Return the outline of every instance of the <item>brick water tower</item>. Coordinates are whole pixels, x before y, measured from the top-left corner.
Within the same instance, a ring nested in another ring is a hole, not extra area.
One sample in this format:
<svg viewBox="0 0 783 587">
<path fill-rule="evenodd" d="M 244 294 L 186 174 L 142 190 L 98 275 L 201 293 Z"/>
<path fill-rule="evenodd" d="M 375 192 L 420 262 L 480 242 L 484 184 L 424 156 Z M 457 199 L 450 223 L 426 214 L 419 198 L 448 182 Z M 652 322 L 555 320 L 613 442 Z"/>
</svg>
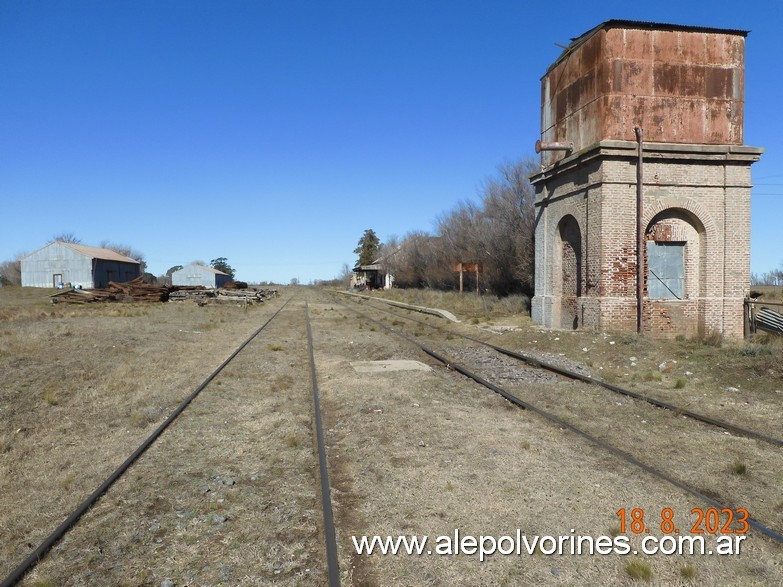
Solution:
<svg viewBox="0 0 783 587">
<path fill-rule="evenodd" d="M 743 337 L 743 302 L 750 280 L 750 227 L 751 163 L 758 161 L 763 149 L 743 145 L 745 31 L 613 20 L 601 24 L 573 41 L 542 78 L 541 140 L 536 145 L 541 154 L 541 171 L 530 177 L 536 191 L 535 295 L 532 302 L 532 320 L 548 327 L 640 332 L 658 336 L 721 334 L 729 338 Z"/>
</svg>

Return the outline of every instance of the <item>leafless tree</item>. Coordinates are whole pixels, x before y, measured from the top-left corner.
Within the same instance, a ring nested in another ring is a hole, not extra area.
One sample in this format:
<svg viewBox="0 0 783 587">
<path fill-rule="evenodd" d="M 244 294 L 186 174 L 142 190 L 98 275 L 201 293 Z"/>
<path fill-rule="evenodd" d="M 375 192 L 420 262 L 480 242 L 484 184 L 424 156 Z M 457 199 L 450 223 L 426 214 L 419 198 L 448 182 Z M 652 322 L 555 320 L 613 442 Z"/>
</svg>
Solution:
<svg viewBox="0 0 783 587">
<path fill-rule="evenodd" d="M 107 240 L 102 240 L 99 246 L 102 248 L 109 249 L 127 257 L 129 257 L 137 261 L 141 264 L 141 272 L 145 273 L 147 264 L 143 253 L 135 249 L 128 245 L 124 244 L 113 243 Z"/>
<path fill-rule="evenodd" d="M 751 285 L 769 285 L 776 286 L 783 285 L 783 267 L 780 269 L 775 269 L 765 273 L 759 274 L 751 274 Z"/>
<path fill-rule="evenodd" d="M 486 278 L 495 292 L 500 295 L 517 292 L 532 294 L 534 274 L 534 242 L 535 226 L 534 209 L 535 193 L 527 177 L 535 170 L 535 163 L 531 160 L 525 160 L 515 163 L 507 163 L 498 167 L 498 176 L 487 181 L 482 198 L 484 221 L 482 235 L 488 262 Z"/>
<path fill-rule="evenodd" d="M 70 232 L 63 232 L 52 237 L 49 241 L 49 243 L 56 242 L 61 242 L 73 244 L 81 244 L 82 242 L 74 233 Z"/>
<path fill-rule="evenodd" d="M 21 285 L 21 259 L 25 254 L 18 254 L 13 261 L 11 260 L 0 263 L 0 284 L 5 286 L 10 285 Z"/>
<path fill-rule="evenodd" d="M 534 171 L 535 163 L 531 160 L 524 160 L 514 163 L 506 163 L 499 166 L 497 175 L 487 180 L 482 188 L 480 203 L 461 202 L 452 210 L 439 218 L 437 228 L 442 240 L 441 255 L 446 266 L 456 262 L 481 263 L 483 267 L 482 279 L 486 287 L 498 295 L 517 293 L 531 294 L 533 290 L 534 234 L 534 191 L 528 180 L 528 175 Z"/>
<path fill-rule="evenodd" d="M 346 288 L 350 287 L 351 282 L 351 278 L 353 274 L 352 270 L 348 263 L 344 263 L 339 274 L 336 279 L 338 286 L 344 287 Z"/>
<path fill-rule="evenodd" d="M 428 287 L 452 290 L 458 286 L 460 276 L 452 270 L 454 262 L 481 263 L 483 272 L 479 279 L 482 288 L 490 290 L 497 295 L 520 293 L 532 295 L 534 287 L 534 237 L 535 229 L 534 206 L 535 193 L 527 177 L 536 170 L 536 162 L 529 158 L 499 166 L 496 175 L 486 180 L 480 191 L 479 202 L 463 201 L 437 218 L 435 235 L 413 230 L 401 239 L 390 237 L 382 248 L 380 256 L 383 264 L 394 275 L 396 287 Z"/>
</svg>

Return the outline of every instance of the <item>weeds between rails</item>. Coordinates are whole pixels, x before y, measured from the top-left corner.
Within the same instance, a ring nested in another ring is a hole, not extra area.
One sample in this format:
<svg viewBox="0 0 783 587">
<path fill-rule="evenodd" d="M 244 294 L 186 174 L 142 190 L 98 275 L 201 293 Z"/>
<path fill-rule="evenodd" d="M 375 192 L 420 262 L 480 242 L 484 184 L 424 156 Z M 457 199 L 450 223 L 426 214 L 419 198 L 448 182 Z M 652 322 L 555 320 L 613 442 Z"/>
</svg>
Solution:
<svg viewBox="0 0 783 587">
<path fill-rule="evenodd" d="M 578 435 L 589 442 L 609 452 L 615 456 L 672 485 L 696 498 L 712 507 L 721 509 L 728 508 L 726 504 L 734 502 L 725 498 L 711 497 L 687 484 L 645 463 L 628 453 L 571 424 L 559 417 L 531 403 L 518 398 L 503 388 L 487 382 L 479 376 L 432 350 L 398 330 L 392 328 L 356 309 L 343 304 L 338 304 L 377 325 L 384 330 L 402 338 L 445 365 L 467 376 L 510 401 L 518 407 L 529 410 L 541 416 L 547 420 Z M 783 534 L 765 525 L 753 518 L 748 518 L 747 522 L 751 527 L 779 543 L 783 543 Z M 463 337 L 473 341 L 488 344 L 469 337 Z M 415 322 L 419 321 L 407 318 Z"/>
<path fill-rule="evenodd" d="M 312 333 L 310 320 L 309 305 L 306 305 L 306 327 L 313 397 L 315 434 L 316 438 L 316 449 L 318 454 L 323 517 L 324 521 L 324 535 L 326 547 L 327 574 L 329 587 L 340 587 L 340 578 L 335 526 L 331 498 L 327 459 L 320 405 L 320 395 L 318 386 Z"/>
<path fill-rule="evenodd" d="M 226 367 L 275 319 L 291 300 L 290 297 L 282 306 L 242 343 L 201 383 L 127 459 L 87 498 L 21 563 L 0 583 L 0 587 L 10 587 L 18 583 L 79 520 L 142 455 L 181 414 L 191 403 L 217 376 Z M 332 581 L 332 576 L 339 577 L 332 562 L 332 557 L 328 557 L 330 585 L 339 585 L 339 578 L 337 584 Z M 323 452 L 323 435 L 321 431 L 316 434 L 319 453 Z M 326 492 L 324 499 L 325 513 L 327 508 L 331 511 L 331 504 L 325 500 L 330 499 Z M 312 363 L 313 385 L 315 386 L 315 367 Z M 317 405 L 317 390 L 314 386 L 314 397 Z M 312 357 L 312 342 L 310 342 L 310 351 Z M 309 333 L 309 315 L 307 328 Z M 332 536 L 334 532 L 332 524 Z"/>
<path fill-rule="evenodd" d="M 371 306 L 376 310 L 398 318 L 402 318 L 438 331 L 447 333 L 451 336 L 465 339 L 487 347 L 507 356 L 524 362 L 529 365 L 557 374 L 570 379 L 581 381 L 585 383 L 597 385 L 614 393 L 642 401 L 659 408 L 671 411 L 679 415 L 744 436 L 765 442 L 777 446 L 783 446 L 783 439 L 774 437 L 715 418 L 689 410 L 680 406 L 629 390 L 613 384 L 554 365 L 550 364 L 527 355 L 510 350 L 467 335 L 456 333 L 408 316 L 404 316 L 376 306 Z"/>
</svg>

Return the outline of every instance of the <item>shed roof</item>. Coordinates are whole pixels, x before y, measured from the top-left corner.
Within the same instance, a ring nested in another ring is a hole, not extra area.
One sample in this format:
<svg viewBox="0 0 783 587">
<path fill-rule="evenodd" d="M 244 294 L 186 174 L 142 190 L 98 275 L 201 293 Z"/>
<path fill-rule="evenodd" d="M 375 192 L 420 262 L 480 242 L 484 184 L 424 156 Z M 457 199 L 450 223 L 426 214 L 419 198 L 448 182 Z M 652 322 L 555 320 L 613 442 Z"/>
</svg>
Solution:
<svg viewBox="0 0 783 587">
<path fill-rule="evenodd" d="M 140 265 L 140 262 L 135 259 L 129 257 L 121 254 L 113 250 L 105 248 L 94 247 L 78 244 L 58 241 L 50 243 L 34 252 L 39 251 L 56 244 L 69 248 L 80 254 L 93 259 L 109 260 Z M 28 256 L 34 253 L 30 253 Z"/>
<path fill-rule="evenodd" d="M 213 273 L 219 275 L 229 275 L 229 274 L 211 267 L 206 266 L 195 263 L 191 263 L 191 264 L 184 266 L 180 271 L 188 267 L 198 267 L 203 270 L 207 272 Z"/>
</svg>

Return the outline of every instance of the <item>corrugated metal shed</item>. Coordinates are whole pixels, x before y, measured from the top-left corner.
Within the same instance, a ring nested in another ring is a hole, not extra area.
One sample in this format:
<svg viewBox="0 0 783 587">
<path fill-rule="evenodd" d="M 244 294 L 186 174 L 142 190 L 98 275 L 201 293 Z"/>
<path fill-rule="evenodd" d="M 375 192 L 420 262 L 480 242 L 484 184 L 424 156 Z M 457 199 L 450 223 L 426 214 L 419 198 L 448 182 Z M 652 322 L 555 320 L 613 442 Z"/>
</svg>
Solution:
<svg viewBox="0 0 783 587">
<path fill-rule="evenodd" d="M 113 250 L 63 242 L 53 242 L 23 257 L 21 261 L 22 287 L 59 287 L 69 284 L 86 288 L 96 288 L 105 287 L 109 281 L 124 282 L 141 276 L 141 264 L 134 259 L 120 254 Z"/>
<path fill-rule="evenodd" d="M 228 274 L 213 268 L 196 264 L 191 264 L 171 273 L 172 285 L 204 286 L 210 288 L 217 288 L 222 287 L 232 278 Z"/>
</svg>

